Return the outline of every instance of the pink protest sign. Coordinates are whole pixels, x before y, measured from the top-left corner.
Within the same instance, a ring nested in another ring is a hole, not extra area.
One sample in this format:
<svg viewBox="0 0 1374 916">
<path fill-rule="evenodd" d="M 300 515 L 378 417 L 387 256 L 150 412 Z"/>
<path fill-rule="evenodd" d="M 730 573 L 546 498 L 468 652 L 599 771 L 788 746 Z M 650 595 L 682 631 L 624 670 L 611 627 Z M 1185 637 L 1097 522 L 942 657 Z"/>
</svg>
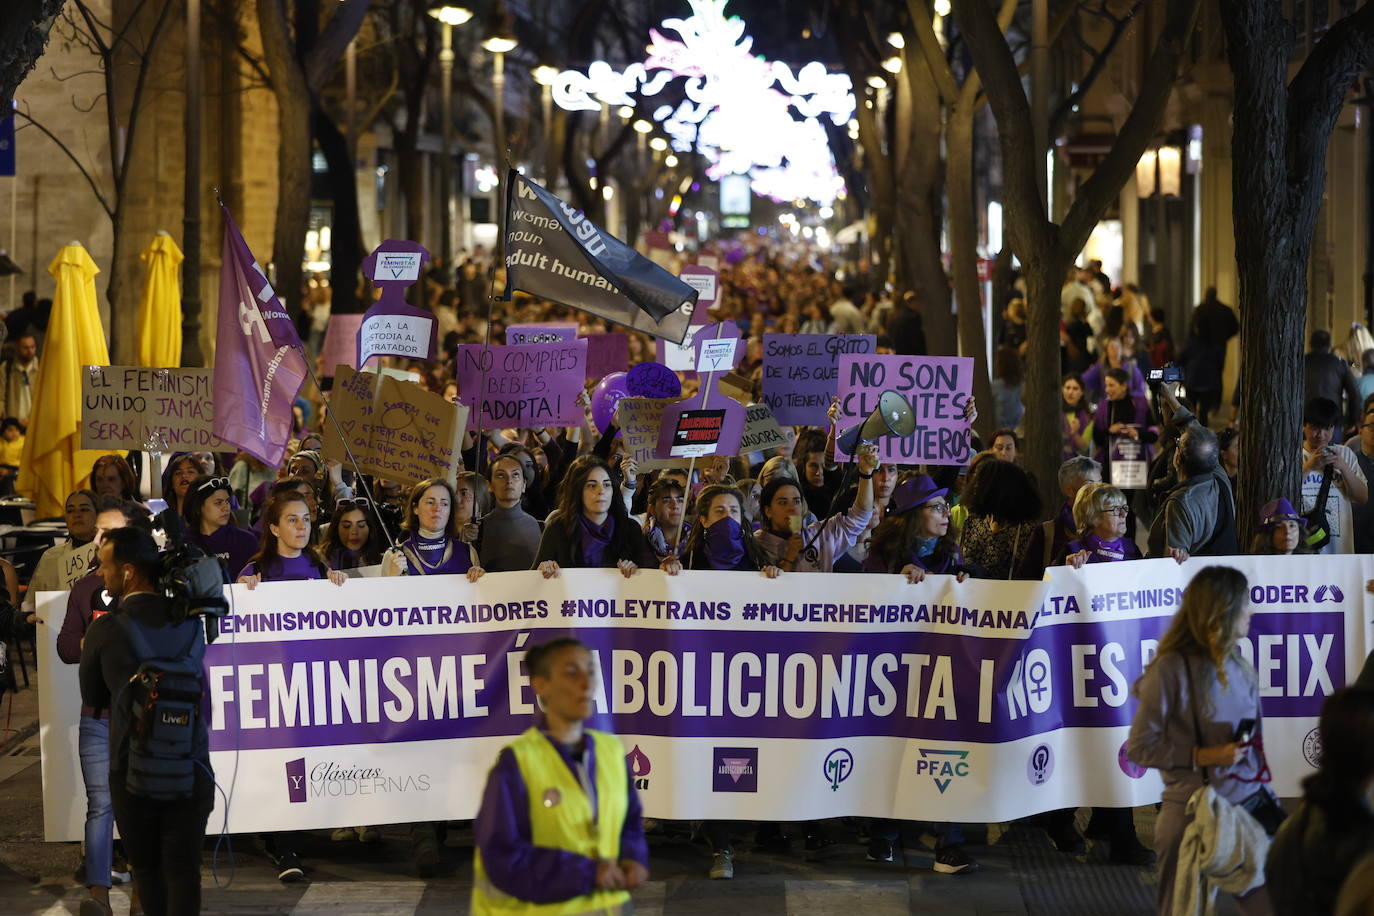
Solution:
<svg viewBox="0 0 1374 916">
<path fill-rule="evenodd" d="M 470 425 L 472 429 L 527 428 L 550 426 L 580 426 L 583 421 L 582 409 L 576 400 L 584 385 L 587 348 L 585 339 L 541 344 L 496 346 L 466 345 L 458 347 L 457 374 L 461 402 L 472 410 Z"/>
<path fill-rule="evenodd" d="M 364 274 L 373 285 L 382 290 L 381 298 L 364 314 L 357 336 L 357 365 L 362 366 L 373 356 L 396 356 L 419 360 L 433 360 L 435 355 L 436 324 L 433 314 L 410 305 L 404 301 L 405 289 L 417 281 L 424 264 L 431 260 L 430 254 L 423 246 L 411 241 L 388 239 L 369 255 L 362 263 Z"/>
<path fill-rule="evenodd" d="M 600 379 L 612 373 L 628 371 L 629 365 L 628 337 L 622 333 L 612 332 L 608 333 L 589 334 L 585 336 L 588 346 L 586 377 L 590 379 Z"/>
<path fill-rule="evenodd" d="M 891 389 L 907 400 L 913 410 L 916 426 L 913 435 L 902 438 L 891 436 L 879 440 L 879 453 L 882 461 L 904 464 L 965 465 L 971 456 L 970 427 L 962 415 L 972 391 L 973 359 L 964 357 L 926 357 L 862 354 L 842 354 L 839 359 L 838 395 L 840 399 L 839 428 L 843 430 L 866 419 L 878 404 L 880 395 Z M 836 460 L 849 461 L 851 457 L 837 452 Z"/>
<path fill-rule="evenodd" d="M 360 367 L 356 364 L 357 354 L 357 334 L 363 320 L 362 314 L 330 315 L 321 352 L 322 376 L 334 376 L 337 365 L 344 365 L 356 370 Z"/>
</svg>

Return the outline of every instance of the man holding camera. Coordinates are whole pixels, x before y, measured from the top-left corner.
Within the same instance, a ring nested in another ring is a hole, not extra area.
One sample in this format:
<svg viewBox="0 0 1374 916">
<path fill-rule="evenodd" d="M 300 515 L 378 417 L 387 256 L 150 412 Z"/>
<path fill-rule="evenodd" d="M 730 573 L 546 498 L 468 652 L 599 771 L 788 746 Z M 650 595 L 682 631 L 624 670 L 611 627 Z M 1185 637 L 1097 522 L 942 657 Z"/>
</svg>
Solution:
<svg viewBox="0 0 1374 916">
<path fill-rule="evenodd" d="M 1157 493 L 1162 492 L 1160 510 L 1151 523 L 1148 542 L 1148 557 L 1171 556 L 1181 563 L 1190 556 L 1231 556 L 1240 552 L 1236 530 L 1235 503 L 1229 480 L 1220 462 L 1216 435 L 1197 421 L 1193 414 L 1180 404 L 1173 390 L 1172 381 L 1158 383 L 1152 379 L 1152 383 L 1169 418 L 1165 426 L 1161 459 L 1167 469 L 1162 477 L 1151 484 Z"/>
<path fill-rule="evenodd" d="M 79 675 L 83 704 L 97 710 L 110 710 L 110 793 L 115 818 L 133 869 L 136 888 L 147 916 L 199 913 L 201 901 L 200 872 L 202 842 L 213 801 L 214 778 L 210 768 L 207 727 L 200 715 L 189 715 L 190 755 L 194 776 L 187 780 L 187 795 L 169 801 L 134 792 L 146 780 L 158 779 L 130 766 L 131 744 L 139 739 L 134 704 L 136 689 L 131 683 L 149 658 L 168 659 L 186 658 L 198 667 L 205 651 L 201 619 L 174 621 L 172 603 L 157 591 L 163 567 L 153 535 L 140 528 L 128 527 L 107 532 L 98 551 L 98 572 L 106 591 L 119 602 L 117 611 L 94 619 L 86 633 L 82 648 Z M 109 903 L 92 898 L 82 902 L 81 916 L 109 916 Z M 157 734 L 159 723 L 144 715 L 143 727 Z M 145 651 L 134 648 L 141 640 Z"/>
</svg>

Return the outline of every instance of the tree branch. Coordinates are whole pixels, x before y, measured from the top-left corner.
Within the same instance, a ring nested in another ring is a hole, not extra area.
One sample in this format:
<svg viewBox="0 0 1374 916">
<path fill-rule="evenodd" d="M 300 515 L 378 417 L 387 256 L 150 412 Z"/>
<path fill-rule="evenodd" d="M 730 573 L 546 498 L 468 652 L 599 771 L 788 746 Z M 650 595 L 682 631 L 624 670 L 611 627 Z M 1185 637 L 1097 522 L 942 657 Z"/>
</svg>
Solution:
<svg viewBox="0 0 1374 916">
<path fill-rule="evenodd" d="M 146 48 L 141 52 L 134 89 L 131 99 L 124 150 L 116 175 L 116 195 L 122 200 L 125 184 L 128 178 L 130 161 L 140 117 L 140 107 L 157 42 L 168 18 L 173 0 L 163 0 L 163 5 L 149 36 Z"/>
<path fill-rule="evenodd" d="M 1065 122 L 1075 107 L 1081 103 L 1105 68 L 1107 61 L 1137 13 L 1144 6 L 1144 0 L 1135 0 L 1134 4 L 1124 17 L 1104 16 L 1113 23 L 1111 33 L 1101 50 L 1094 50 L 1091 64 L 1080 81 L 1076 90 L 1060 102 L 1051 117 L 1050 136 L 1055 137 L 1061 133 Z"/>
<path fill-rule="evenodd" d="M 342 0 L 330 20 L 311 47 L 305 59 L 303 68 L 307 84 L 312 94 L 317 95 L 328 81 L 331 73 L 350 42 L 355 38 L 368 11 L 369 0 Z"/>
<path fill-rule="evenodd" d="M 946 106 L 953 106 L 958 99 L 960 92 L 941 46 L 935 33 L 927 10 L 921 0 L 907 0 L 907 7 L 919 45 L 932 75 L 942 101 Z"/>
<path fill-rule="evenodd" d="M 113 220 L 114 212 L 106 197 L 101 191 L 90 173 L 66 144 L 59 139 L 44 125 L 36 120 L 24 110 L 16 109 L 16 114 L 23 118 L 45 135 L 68 157 L 88 183 L 99 204 L 109 218 Z"/>
<path fill-rule="evenodd" d="M 1172 90 L 1179 64 L 1196 21 L 1201 0 L 1168 0 L 1166 20 L 1141 80 L 1142 90 L 1105 158 L 1079 189 L 1063 221 L 1059 243 L 1062 250 L 1077 253 L 1086 242 L 1104 210 L 1127 182 L 1158 127 Z"/>
</svg>

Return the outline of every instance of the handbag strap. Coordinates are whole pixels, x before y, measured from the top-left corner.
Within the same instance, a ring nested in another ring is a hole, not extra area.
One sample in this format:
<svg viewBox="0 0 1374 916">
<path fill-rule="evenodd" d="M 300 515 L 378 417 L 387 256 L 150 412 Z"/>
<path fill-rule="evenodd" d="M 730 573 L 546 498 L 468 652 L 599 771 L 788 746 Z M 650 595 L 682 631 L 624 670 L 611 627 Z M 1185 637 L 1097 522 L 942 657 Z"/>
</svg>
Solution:
<svg viewBox="0 0 1374 916">
<path fill-rule="evenodd" d="M 1197 697 L 1189 657 L 1186 653 L 1180 653 L 1184 668 L 1185 678 L 1188 684 L 1189 696 L 1189 705 L 1192 718 L 1196 748 L 1193 757 L 1196 762 L 1196 750 L 1204 747 L 1196 703 Z M 1205 766 L 1200 766 L 1203 784 L 1206 785 L 1210 783 L 1209 768 Z"/>
</svg>

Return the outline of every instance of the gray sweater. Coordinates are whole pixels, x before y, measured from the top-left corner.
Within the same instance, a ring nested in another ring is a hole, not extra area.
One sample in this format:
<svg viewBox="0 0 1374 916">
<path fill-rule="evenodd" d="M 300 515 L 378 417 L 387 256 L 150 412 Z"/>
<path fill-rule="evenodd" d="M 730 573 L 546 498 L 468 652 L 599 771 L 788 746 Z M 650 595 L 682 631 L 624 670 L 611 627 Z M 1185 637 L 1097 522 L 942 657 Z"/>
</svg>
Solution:
<svg viewBox="0 0 1374 916">
<path fill-rule="evenodd" d="M 488 572 L 499 572 L 531 569 L 540 543 L 541 529 L 539 521 L 518 506 L 508 509 L 498 506 L 489 514 L 483 518 L 479 553 L 483 569 Z"/>
</svg>

